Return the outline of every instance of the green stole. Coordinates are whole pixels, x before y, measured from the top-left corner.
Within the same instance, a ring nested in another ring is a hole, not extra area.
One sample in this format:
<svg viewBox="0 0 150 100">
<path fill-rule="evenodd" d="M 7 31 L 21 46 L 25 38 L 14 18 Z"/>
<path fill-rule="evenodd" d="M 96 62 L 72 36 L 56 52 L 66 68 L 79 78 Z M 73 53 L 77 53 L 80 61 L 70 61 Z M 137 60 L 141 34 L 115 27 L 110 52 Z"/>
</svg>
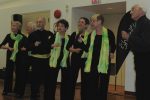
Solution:
<svg viewBox="0 0 150 100">
<path fill-rule="evenodd" d="M 13 48 L 14 49 L 11 55 L 10 60 L 12 60 L 14 63 L 16 60 L 16 54 L 17 54 L 19 50 L 18 49 L 19 42 L 22 40 L 23 36 L 21 34 L 17 34 L 16 37 L 14 33 L 11 33 L 10 36 L 12 40 L 15 40 Z"/>
<path fill-rule="evenodd" d="M 102 27 L 102 43 L 101 47 L 100 56 L 99 63 L 97 67 L 98 68 L 98 72 L 101 73 L 107 74 L 108 67 L 109 63 L 109 45 L 108 30 L 104 27 Z M 85 64 L 85 68 L 84 71 L 86 72 L 90 72 L 91 68 L 92 58 L 93 50 L 94 42 L 96 34 L 96 31 L 94 30 L 91 35 L 91 41 L 88 53 L 87 60 Z"/>
<path fill-rule="evenodd" d="M 56 33 L 56 37 L 54 43 L 55 44 L 60 44 L 60 46 L 59 47 L 55 47 L 51 50 L 51 54 L 49 63 L 50 67 L 56 68 L 57 66 L 57 62 L 60 55 L 62 41 L 61 40 L 61 36 L 59 32 Z M 63 50 L 63 55 L 64 53 L 62 61 L 60 62 L 60 66 L 63 67 L 67 67 L 67 59 L 69 55 L 69 53 L 67 49 L 66 48 L 69 38 L 65 32 L 65 42 Z"/>
</svg>

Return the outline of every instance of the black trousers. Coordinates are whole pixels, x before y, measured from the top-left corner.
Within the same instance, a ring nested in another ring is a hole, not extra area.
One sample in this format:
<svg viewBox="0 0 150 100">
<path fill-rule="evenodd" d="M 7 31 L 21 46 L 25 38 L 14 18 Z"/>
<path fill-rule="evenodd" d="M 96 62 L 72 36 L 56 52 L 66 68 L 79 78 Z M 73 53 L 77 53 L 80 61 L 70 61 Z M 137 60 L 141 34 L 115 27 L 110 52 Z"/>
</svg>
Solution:
<svg viewBox="0 0 150 100">
<path fill-rule="evenodd" d="M 49 76 L 48 77 L 49 63 L 49 59 L 47 58 L 48 59 L 44 59 L 36 58 L 32 57 L 32 61 L 31 66 L 32 64 L 32 70 L 31 74 L 32 78 L 31 79 L 31 98 L 35 99 L 36 100 L 37 96 L 38 98 L 38 92 L 39 94 L 41 84 L 45 85 L 44 86 L 44 98 L 45 98 L 49 95 L 48 93 L 48 89 L 46 87 L 50 84 L 48 84 L 47 80 Z M 48 99 L 43 99 L 46 100 Z"/>
<path fill-rule="evenodd" d="M 85 60 L 87 59 L 81 59 L 81 57 L 79 56 L 75 56 L 71 58 L 70 74 L 70 79 L 69 83 L 70 85 L 69 84 L 70 88 L 69 92 L 70 90 L 69 96 L 70 94 L 70 99 L 68 100 L 74 100 L 75 95 L 75 91 L 76 83 L 78 76 L 80 68 L 81 70 L 81 100 L 83 99 L 84 90 L 83 81 L 83 75 Z"/>
<path fill-rule="evenodd" d="M 21 96 L 23 96 L 25 91 L 25 87 L 27 82 L 28 72 L 29 74 L 28 69 L 29 71 L 28 60 L 28 56 L 26 55 L 19 54 L 18 56 L 17 54 L 16 65 L 16 77 L 14 91 L 15 93 Z"/>
<path fill-rule="evenodd" d="M 110 73 L 110 68 L 109 66 L 108 73 L 106 74 L 99 73 L 97 72 L 97 67 L 95 67 L 96 69 L 92 70 L 90 70 L 92 71 L 88 73 L 84 73 L 83 79 L 84 89 L 83 100 L 107 100 L 108 87 L 109 83 Z"/>
<path fill-rule="evenodd" d="M 70 100 L 70 94 L 69 96 L 70 90 L 69 92 L 69 87 L 70 83 L 69 85 L 70 75 L 69 68 L 64 68 L 59 67 L 55 68 L 49 68 L 49 72 L 48 83 L 49 84 L 47 88 L 48 90 L 49 95 L 47 97 L 45 100 L 55 100 L 55 96 L 57 81 L 58 74 L 60 69 L 61 69 L 61 83 L 60 87 L 61 85 L 60 90 L 60 100 Z"/>
<path fill-rule="evenodd" d="M 136 85 L 135 83 L 136 87 L 136 100 L 150 100 L 150 97 L 148 92 L 146 92 L 150 90 L 150 77 L 149 79 L 150 73 L 150 67 L 149 63 L 150 65 L 150 59 L 149 61 L 150 56 L 150 52 L 146 52 L 148 53 L 134 53 L 134 61 L 135 65 L 136 77 Z"/>
<path fill-rule="evenodd" d="M 7 58 L 6 65 L 6 67 L 4 75 L 4 88 L 3 92 L 10 93 L 8 92 L 12 92 L 13 82 L 13 75 L 15 63 L 12 61 L 8 59 L 10 58 Z"/>
</svg>

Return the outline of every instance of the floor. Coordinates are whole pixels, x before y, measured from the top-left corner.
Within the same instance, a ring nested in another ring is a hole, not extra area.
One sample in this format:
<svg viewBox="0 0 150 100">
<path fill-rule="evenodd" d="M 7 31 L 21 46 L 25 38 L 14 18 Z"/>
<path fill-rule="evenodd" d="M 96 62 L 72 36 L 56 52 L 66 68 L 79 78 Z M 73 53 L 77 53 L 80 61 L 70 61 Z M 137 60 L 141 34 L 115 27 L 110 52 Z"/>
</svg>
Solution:
<svg viewBox="0 0 150 100">
<path fill-rule="evenodd" d="M 115 87 L 110 85 L 109 87 L 108 100 L 136 100 L 134 96 L 129 95 L 125 95 L 123 91 L 124 91 L 123 88 L 124 87 L 118 86 L 115 88 Z M 27 85 L 25 95 L 23 99 L 18 99 L 14 97 L 14 94 L 10 94 L 9 96 L 5 96 L 1 95 L 3 88 L 3 82 L 4 81 L 0 80 L 0 100 L 31 100 L 29 99 L 30 93 L 30 85 L 29 84 Z M 80 100 L 80 86 L 77 86 L 76 91 L 75 100 Z M 57 86 L 56 95 L 56 100 L 59 100 L 59 85 Z M 40 93 L 42 96 L 43 92 L 43 91 L 42 88 Z"/>
</svg>

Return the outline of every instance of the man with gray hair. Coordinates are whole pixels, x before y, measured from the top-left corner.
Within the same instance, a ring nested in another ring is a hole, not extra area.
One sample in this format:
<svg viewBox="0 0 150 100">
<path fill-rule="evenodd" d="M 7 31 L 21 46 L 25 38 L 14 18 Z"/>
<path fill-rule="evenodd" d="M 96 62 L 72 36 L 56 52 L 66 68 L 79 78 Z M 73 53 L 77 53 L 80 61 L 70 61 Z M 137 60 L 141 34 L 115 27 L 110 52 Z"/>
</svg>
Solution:
<svg viewBox="0 0 150 100">
<path fill-rule="evenodd" d="M 137 4 L 133 6 L 131 10 L 131 18 L 136 21 L 136 26 L 130 36 L 126 31 L 122 31 L 122 38 L 128 40 L 129 44 L 129 45 L 134 55 L 134 60 L 136 76 L 136 100 L 150 100 L 150 97 L 148 92 L 146 92 L 150 90 L 150 77 L 149 79 L 150 74 L 149 72 L 150 68 L 149 61 L 150 63 L 149 57 L 150 59 L 150 21 L 146 16 L 146 10 L 145 8 Z"/>
<path fill-rule="evenodd" d="M 45 91 L 44 92 L 44 99 L 42 100 L 49 100 L 47 99 L 48 95 L 48 91 L 46 86 L 50 84 L 47 84 L 47 80 L 49 67 L 49 59 L 51 48 L 51 44 L 53 44 L 54 38 L 53 33 L 49 31 L 45 30 L 46 20 L 44 17 L 39 17 L 37 20 L 37 30 L 33 32 L 30 34 L 28 40 L 29 38 L 29 51 L 31 51 L 31 57 L 32 61 L 31 64 L 32 68 L 32 72 L 31 75 L 32 73 L 31 88 L 31 99 L 33 100 L 37 100 L 38 96 L 38 93 L 41 83 L 44 82 Z"/>
</svg>

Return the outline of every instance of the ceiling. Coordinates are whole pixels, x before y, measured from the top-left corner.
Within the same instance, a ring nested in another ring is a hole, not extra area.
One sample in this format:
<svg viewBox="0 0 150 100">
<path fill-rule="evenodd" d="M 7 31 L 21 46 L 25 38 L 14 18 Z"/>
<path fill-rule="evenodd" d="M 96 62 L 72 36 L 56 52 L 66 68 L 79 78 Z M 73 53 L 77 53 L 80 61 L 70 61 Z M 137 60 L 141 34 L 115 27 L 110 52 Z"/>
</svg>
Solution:
<svg viewBox="0 0 150 100">
<path fill-rule="evenodd" d="M 10 2 L 13 2 L 18 0 L 0 0 L 0 5 Z"/>
<path fill-rule="evenodd" d="M 13 1 L 11 0 L 0 0 L 0 3 L 4 3 L 9 1 Z"/>
<path fill-rule="evenodd" d="M 77 8 L 92 12 L 97 13 L 105 14 L 120 13 L 125 13 L 126 11 L 126 2 L 119 2 L 115 3 L 103 4 L 88 6 L 80 7 Z M 0 0 L 0 5 L 6 3 L 16 1 L 18 0 Z"/>
<path fill-rule="evenodd" d="M 112 3 L 106 4 L 96 5 L 81 7 L 77 7 L 80 9 L 81 9 L 92 12 L 97 13 L 105 14 L 120 13 L 125 13 L 126 11 L 126 2 L 118 2 L 116 3 Z"/>
</svg>

